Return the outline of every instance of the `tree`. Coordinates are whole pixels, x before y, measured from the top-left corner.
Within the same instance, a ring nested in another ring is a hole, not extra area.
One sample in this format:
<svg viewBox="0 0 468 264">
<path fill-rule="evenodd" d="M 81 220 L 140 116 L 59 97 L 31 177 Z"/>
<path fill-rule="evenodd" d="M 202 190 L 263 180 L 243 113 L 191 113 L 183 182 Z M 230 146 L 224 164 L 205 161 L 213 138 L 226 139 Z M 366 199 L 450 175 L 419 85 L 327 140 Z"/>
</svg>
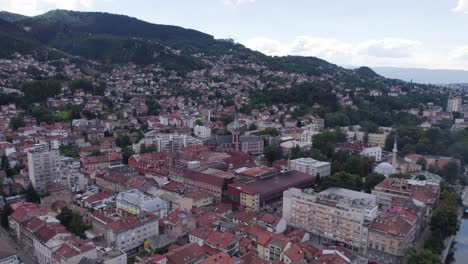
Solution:
<svg viewBox="0 0 468 264">
<path fill-rule="evenodd" d="M 385 176 L 381 174 L 373 173 L 372 173 L 365 177 L 365 179 L 364 188 L 365 192 L 370 193 L 374 187 L 385 179 Z"/>
<path fill-rule="evenodd" d="M 299 146 L 300 145 L 294 145 L 296 146 L 292 149 L 290 158 L 292 159 L 296 159 L 301 157 L 302 156 L 302 152 Z"/>
<path fill-rule="evenodd" d="M 395 178 L 406 179 L 410 179 L 413 177 L 409 174 L 405 173 L 396 173 L 391 175 L 390 174 L 390 178 Z"/>
<path fill-rule="evenodd" d="M 13 213 L 13 209 L 11 208 L 10 204 L 5 204 L 2 210 L 1 215 L 1 226 L 6 229 L 9 230 L 9 224 L 8 217 Z"/>
<path fill-rule="evenodd" d="M 324 190 L 328 188 L 333 187 L 345 188 L 357 191 L 360 191 L 362 188 L 362 181 L 360 176 L 358 175 L 352 174 L 345 172 L 339 172 L 332 175 L 325 177 L 324 178 L 320 186 L 321 189 Z"/>
<path fill-rule="evenodd" d="M 249 125 L 248 129 L 249 131 L 253 131 L 258 129 L 257 125 L 253 122 Z"/>
<path fill-rule="evenodd" d="M 265 128 L 263 131 L 261 131 L 262 136 L 263 135 L 278 136 L 279 134 L 278 130 L 276 128 L 270 127 Z"/>
<path fill-rule="evenodd" d="M 277 144 L 269 144 L 264 150 L 264 154 L 267 161 L 269 165 L 272 165 L 273 162 L 282 158 L 282 152 L 280 146 Z"/>
<path fill-rule="evenodd" d="M 203 121 L 199 119 L 196 119 L 194 123 L 195 125 L 199 126 L 203 126 Z"/>
<path fill-rule="evenodd" d="M 424 158 L 423 157 L 419 158 L 416 162 L 416 164 L 418 164 L 422 166 L 422 170 L 425 171 L 427 168 L 427 160 Z"/>
<path fill-rule="evenodd" d="M 30 202 L 39 204 L 41 200 L 39 195 L 31 183 L 30 183 L 27 188 L 25 194 L 25 198 L 27 202 Z"/>
<path fill-rule="evenodd" d="M 0 169 L 6 171 L 10 168 L 8 157 L 4 154 L 3 156 L 2 154 L 0 165 Z"/>
<path fill-rule="evenodd" d="M 302 122 L 299 120 L 297 120 L 296 125 L 299 129 L 300 128 L 302 127 Z"/>
<path fill-rule="evenodd" d="M 135 154 L 132 148 L 128 147 L 125 147 L 122 151 L 122 156 L 123 162 L 124 164 L 128 164 L 128 160 L 131 156 Z"/>
<path fill-rule="evenodd" d="M 416 250 L 410 250 L 409 255 L 407 263 L 416 264 L 437 264 L 441 263 L 438 255 L 427 249 L 423 249 L 425 250 L 414 251 Z"/>
<path fill-rule="evenodd" d="M 459 178 L 459 168 L 458 163 L 452 160 L 442 167 L 441 174 L 442 177 L 448 182 L 452 184 L 456 182 Z"/>
<path fill-rule="evenodd" d="M 62 155 L 67 157 L 78 158 L 79 156 L 79 148 L 75 146 L 70 145 L 66 146 L 62 145 L 64 146 L 60 146 L 59 151 L 61 156 Z"/>
<path fill-rule="evenodd" d="M 25 126 L 25 124 L 24 120 L 21 116 L 18 116 L 11 118 L 9 125 L 13 130 L 16 130 L 21 127 Z"/>
<path fill-rule="evenodd" d="M 86 237 L 85 236 L 84 231 L 85 233 L 86 228 L 80 215 L 75 212 L 74 212 L 67 207 L 64 207 L 61 211 L 57 216 L 57 220 L 59 220 L 64 227 L 68 228 L 66 229 L 75 235 L 79 236 L 82 238 Z"/>
<path fill-rule="evenodd" d="M 125 135 L 119 135 L 116 140 L 116 145 L 121 148 L 123 149 L 132 144 L 130 138 L 127 134 L 123 134 Z"/>
</svg>

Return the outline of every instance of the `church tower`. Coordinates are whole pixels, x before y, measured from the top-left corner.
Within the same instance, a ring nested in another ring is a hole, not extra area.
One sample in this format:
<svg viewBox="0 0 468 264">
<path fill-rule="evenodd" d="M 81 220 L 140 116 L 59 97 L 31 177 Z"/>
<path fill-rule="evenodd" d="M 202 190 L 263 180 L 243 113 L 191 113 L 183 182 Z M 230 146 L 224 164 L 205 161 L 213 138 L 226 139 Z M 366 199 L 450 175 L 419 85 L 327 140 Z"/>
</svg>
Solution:
<svg viewBox="0 0 468 264">
<path fill-rule="evenodd" d="M 397 168 L 397 151 L 398 153 L 397 145 L 397 136 L 395 136 L 394 142 L 394 146 L 392 151 L 393 153 L 392 160 L 392 164 L 394 168 Z"/>
<path fill-rule="evenodd" d="M 237 112 L 236 112 L 232 127 L 233 128 L 232 133 L 232 143 L 235 150 L 240 150 L 240 136 L 239 125 L 238 121 Z"/>
</svg>

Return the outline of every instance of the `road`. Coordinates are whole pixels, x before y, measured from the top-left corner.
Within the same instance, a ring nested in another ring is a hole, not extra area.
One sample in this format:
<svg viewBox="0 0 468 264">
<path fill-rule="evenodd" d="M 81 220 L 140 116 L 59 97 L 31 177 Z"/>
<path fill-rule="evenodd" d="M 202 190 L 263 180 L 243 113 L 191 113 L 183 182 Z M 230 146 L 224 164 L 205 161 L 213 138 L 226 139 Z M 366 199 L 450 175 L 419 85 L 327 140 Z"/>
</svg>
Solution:
<svg viewBox="0 0 468 264">
<path fill-rule="evenodd" d="M 13 238 L 9 237 L 7 231 L 1 227 L 0 228 L 0 239 L 7 242 L 9 245 L 18 250 L 18 254 L 22 262 L 26 264 L 35 264 L 36 262 L 33 257 L 32 252 L 29 252 L 23 251 L 21 247 L 15 242 Z"/>
</svg>

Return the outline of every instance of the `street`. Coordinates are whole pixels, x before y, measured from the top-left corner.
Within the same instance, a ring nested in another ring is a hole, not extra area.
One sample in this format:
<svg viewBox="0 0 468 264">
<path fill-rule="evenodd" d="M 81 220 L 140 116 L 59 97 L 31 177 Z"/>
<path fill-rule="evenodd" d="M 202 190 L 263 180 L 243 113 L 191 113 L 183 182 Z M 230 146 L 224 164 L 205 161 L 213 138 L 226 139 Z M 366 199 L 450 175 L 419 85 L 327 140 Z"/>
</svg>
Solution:
<svg viewBox="0 0 468 264">
<path fill-rule="evenodd" d="M 8 236 L 8 232 L 0 226 L 0 239 L 7 242 L 10 245 L 18 250 L 18 254 L 22 262 L 26 264 L 32 264 L 36 263 L 33 256 L 32 252 L 29 252 L 23 251 L 21 247 L 16 243 L 12 237 Z"/>
</svg>

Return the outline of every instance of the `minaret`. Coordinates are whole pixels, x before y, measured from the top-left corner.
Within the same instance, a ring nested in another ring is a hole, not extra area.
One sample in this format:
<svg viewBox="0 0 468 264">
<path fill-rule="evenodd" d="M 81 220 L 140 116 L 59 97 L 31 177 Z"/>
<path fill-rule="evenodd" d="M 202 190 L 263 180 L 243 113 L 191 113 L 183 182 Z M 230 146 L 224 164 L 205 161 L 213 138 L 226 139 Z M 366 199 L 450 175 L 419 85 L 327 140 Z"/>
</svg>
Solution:
<svg viewBox="0 0 468 264">
<path fill-rule="evenodd" d="M 394 142 L 394 146 L 392 151 L 393 153 L 392 160 L 392 164 L 394 167 L 395 169 L 397 166 L 397 151 L 398 153 L 397 144 L 397 136 L 395 136 Z"/>
<path fill-rule="evenodd" d="M 240 150 L 240 136 L 239 125 L 238 121 L 237 112 L 236 112 L 232 127 L 233 128 L 232 135 L 232 143 L 235 150 Z"/>
</svg>

